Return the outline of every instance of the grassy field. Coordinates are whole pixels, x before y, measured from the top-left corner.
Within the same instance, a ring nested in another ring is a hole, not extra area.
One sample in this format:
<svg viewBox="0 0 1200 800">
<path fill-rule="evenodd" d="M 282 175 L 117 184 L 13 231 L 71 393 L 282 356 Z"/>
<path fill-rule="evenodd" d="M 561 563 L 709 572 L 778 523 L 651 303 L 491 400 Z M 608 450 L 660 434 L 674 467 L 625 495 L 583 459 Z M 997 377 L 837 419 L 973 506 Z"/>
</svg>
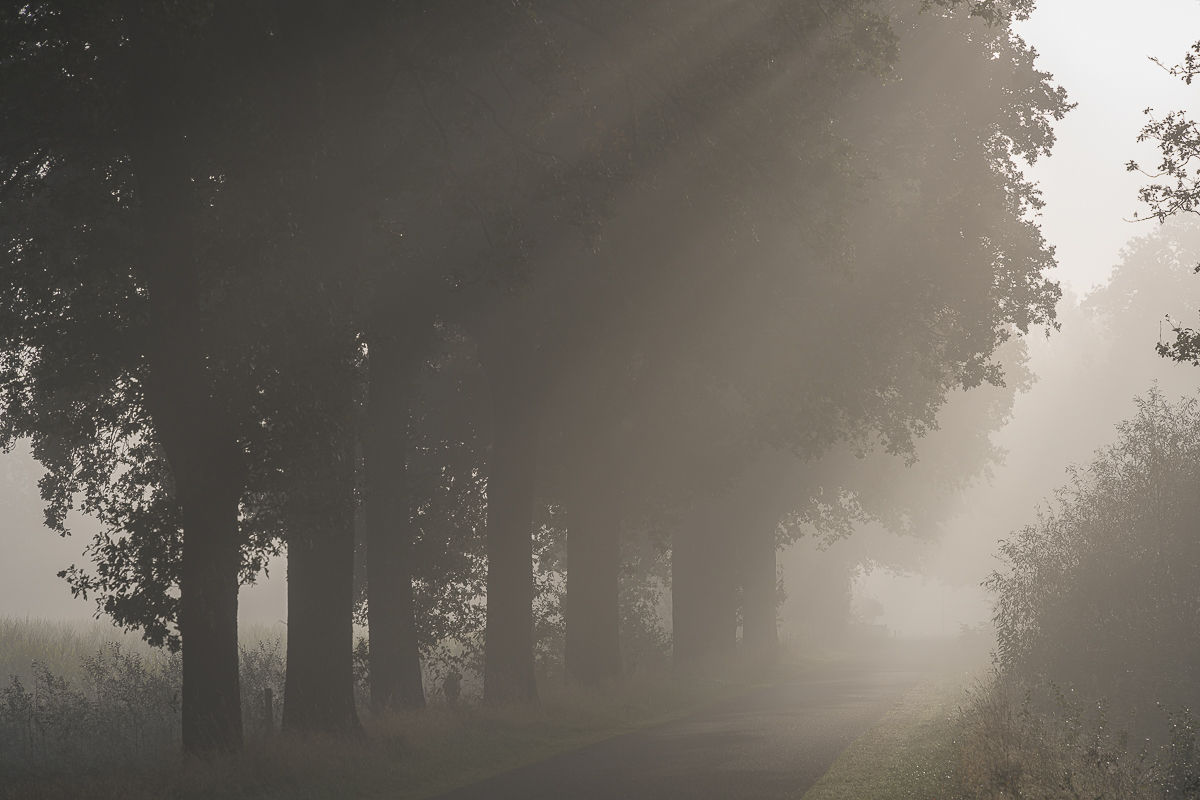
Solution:
<svg viewBox="0 0 1200 800">
<path fill-rule="evenodd" d="M 953 796 L 954 771 L 957 752 L 955 743 L 956 721 L 960 706 L 965 698 L 965 676 L 952 674 L 927 678 L 916 685 L 868 732 L 850 745 L 829 770 L 804 796 L 804 800 L 931 800 Z"/>
<path fill-rule="evenodd" d="M 42 663 L 54 674 L 76 683 L 83 678 L 82 657 L 93 655 L 108 643 L 117 643 L 128 652 L 135 652 L 150 656 L 153 651 L 138 635 L 125 632 L 99 620 L 53 621 L 34 618 L 0 617 L 0 681 L 7 685 L 14 675 L 27 685 L 31 685 L 34 675 L 32 664 L 36 662 Z"/>
</svg>

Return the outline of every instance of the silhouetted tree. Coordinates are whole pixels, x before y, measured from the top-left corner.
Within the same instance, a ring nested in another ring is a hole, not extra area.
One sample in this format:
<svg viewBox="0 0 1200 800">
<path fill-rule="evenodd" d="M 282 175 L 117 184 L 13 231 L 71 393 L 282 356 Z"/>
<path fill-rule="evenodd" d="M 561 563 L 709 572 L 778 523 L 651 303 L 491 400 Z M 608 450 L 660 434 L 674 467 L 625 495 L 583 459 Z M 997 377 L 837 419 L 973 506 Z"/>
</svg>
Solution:
<svg viewBox="0 0 1200 800">
<path fill-rule="evenodd" d="M 179 9 L 178 15 L 132 2 L 64 8 L 50 3 L 9 7 L 3 14 L 3 55 L 5 262 L 4 322 L 6 442 L 23 435 L 35 438 L 35 452 L 51 472 L 43 487 L 59 529 L 72 492 L 83 490 L 89 507 L 129 532 L 128 545 L 149 544 L 136 560 L 165 555 L 164 561 L 135 573 L 143 584 L 110 597 L 105 605 L 122 624 L 147 627 L 150 640 L 179 642 L 161 620 L 176 618 L 184 649 L 183 724 L 185 749 L 196 751 L 235 749 L 242 740 L 237 671 L 237 594 L 242 542 L 237 517 L 246 471 L 238 426 L 211 358 L 221 310 L 210 303 L 225 273 L 206 258 L 200 209 L 217 188 L 205 164 L 214 131 L 211 117 L 222 118 L 228 75 L 204 23 L 209 9 Z M 126 490 L 116 502 L 99 499 L 114 481 Z M 179 584 L 179 602 L 167 599 L 161 585 Z"/>
</svg>

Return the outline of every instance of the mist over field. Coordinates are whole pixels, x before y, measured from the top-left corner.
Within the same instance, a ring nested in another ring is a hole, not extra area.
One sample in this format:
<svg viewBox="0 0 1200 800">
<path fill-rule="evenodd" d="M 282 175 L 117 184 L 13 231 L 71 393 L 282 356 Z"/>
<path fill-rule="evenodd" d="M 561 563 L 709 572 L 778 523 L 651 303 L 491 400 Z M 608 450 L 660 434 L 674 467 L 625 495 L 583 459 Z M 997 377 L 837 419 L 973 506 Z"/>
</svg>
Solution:
<svg viewBox="0 0 1200 800">
<path fill-rule="evenodd" d="M 1191 0 L 787 0 L 527 2 L 348 0 L 46 3 L 0 10 L 0 797 L 909 797 L 1184 798 L 1200 796 L 1200 671 L 1200 134 L 1193 119 L 1200 64 L 1200 5 Z"/>
</svg>

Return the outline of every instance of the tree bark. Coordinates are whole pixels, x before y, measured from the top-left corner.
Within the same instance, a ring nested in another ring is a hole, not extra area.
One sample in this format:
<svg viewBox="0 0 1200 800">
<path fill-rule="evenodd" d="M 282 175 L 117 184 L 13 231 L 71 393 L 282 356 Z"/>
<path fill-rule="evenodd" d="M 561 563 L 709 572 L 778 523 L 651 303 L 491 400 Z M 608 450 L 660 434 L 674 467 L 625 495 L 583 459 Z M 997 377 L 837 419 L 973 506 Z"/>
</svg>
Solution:
<svg viewBox="0 0 1200 800">
<path fill-rule="evenodd" d="M 414 533 L 407 460 L 411 447 L 409 428 L 409 407 L 415 392 L 415 384 L 432 332 L 432 320 L 420 318 L 400 331 L 382 331 L 371 337 L 369 355 L 368 433 L 363 443 L 368 492 L 366 508 L 368 595 L 368 617 L 370 633 L 371 704 L 374 711 L 424 708 L 425 700 L 414 612 L 411 545 Z"/>
<path fill-rule="evenodd" d="M 171 470 L 181 512 L 183 533 L 179 625 L 183 645 L 182 744 L 186 752 L 201 753 L 237 750 L 242 744 L 237 625 L 240 553 L 239 506 L 246 469 L 234 426 L 209 385 L 201 309 L 203 289 L 196 259 L 190 153 L 180 120 L 180 105 L 188 101 L 186 93 L 173 83 L 168 38 L 150 24 L 136 1 L 124 5 L 131 49 L 130 112 L 126 134 L 139 196 L 143 231 L 142 271 L 145 277 L 149 323 L 145 353 L 148 369 L 144 399 Z"/>
<path fill-rule="evenodd" d="M 240 749 L 243 739 L 239 677 L 238 604 L 240 553 L 238 517 L 241 486 L 220 486 L 221 481 L 197 481 L 182 495 L 183 536 L 179 623 L 182 641 L 182 742 L 184 750 L 191 753 L 224 752 Z M 214 464 L 211 468 L 218 474 L 221 467 Z M 232 460 L 225 466 L 237 466 Z M 184 460 L 177 456 L 174 463 Z"/>
<path fill-rule="evenodd" d="M 354 373 L 345 367 L 355 361 L 357 344 L 351 316 L 354 271 L 361 263 L 369 226 L 360 209 L 368 191 L 369 147 L 349 130 L 360 121 L 361 86 L 338 79 L 337 55 L 351 47 L 348 31 L 331 29 L 331 7 L 315 0 L 301 0 L 279 5 L 281 112 L 278 133 L 286 167 L 281 177 L 293 179 L 294 211 L 309 250 L 312 271 L 301 288 L 323 309 L 314 321 L 313 363 L 306 366 L 314 377 L 312 396 L 328 396 L 327 405 L 317 410 L 309 436 L 320 440 L 310 458 L 312 468 L 321 475 L 313 489 L 323 506 L 318 524 L 288 536 L 288 660 L 282 725 L 285 730 L 364 736 L 354 702 L 353 659 L 353 609 L 355 478 Z"/>
<path fill-rule="evenodd" d="M 481 363 L 489 381 L 493 418 L 493 441 L 489 469 L 486 547 L 488 560 L 485 647 L 484 703 L 537 702 L 533 647 L 533 557 L 532 544 L 533 510 L 540 429 L 546 394 L 535 368 L 533 348 L 516 343 L 498 341 L 498 337 L 477 337 Z"/>
<path fill-rule="evenodd" d="M 715 503 L 708 501 L 691 510 L 672 537 L 672 607 L 673 667 L 678 675 L 709 669 L 715 661 L 731 656 L 735 647 L 736 628 L 735 583 L 732 538 Z"/>
<path fill-rule="evenodd" d="M 565 663 L 568 676 L 585 684 L 593 685 L 621 679 L 619 579 L 620 567 L 621 496 L 619 475 L 607 457 L 593 458 L 589 468 L 581 470 L 573 482 L 568 499 L 567 571 Z"/>
<path fill-rule="evenodd" d="M 307 534 L 290 537 L 288 543 L 288 622 L 287 667 L 282 727 L 288 731 L 312 731 L 362 737 L 362 729 L 354 702 L 353 655 L 354 474 L 353 444 L 350 436 L 343 436 L 333 446 L 338 452 L 331 457 L 332 473 L 325 478 L 327 485 L 314 487 L 315 492 L 328 492 L 323 523 Z M 348 396 L 343 411 L 348 419 L 350 412 Z"/>
<path fill-rule="evenodd" d="M 778 652 L 777 612 L 777 579 L 775 526 L 766 519 L 756 519 L 741 540 L 740 574 L 742 587 L 742 613 L 743 627 L 742 648 L 747 657 L 756 661 L 770 661 Z"/>
</svg>

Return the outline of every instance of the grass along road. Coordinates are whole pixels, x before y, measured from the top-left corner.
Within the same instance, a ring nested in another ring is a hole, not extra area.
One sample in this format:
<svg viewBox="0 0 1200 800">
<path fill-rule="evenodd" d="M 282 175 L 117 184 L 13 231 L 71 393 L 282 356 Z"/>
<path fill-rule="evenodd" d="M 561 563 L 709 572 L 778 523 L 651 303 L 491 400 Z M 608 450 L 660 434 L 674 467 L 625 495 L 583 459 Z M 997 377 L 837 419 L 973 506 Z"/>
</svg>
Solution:
<svg viewBox="0 0 1200 800">
<path fill-rule="evenodd" d="M 109 626 L 63 624 L 0 618 L 0 666 L 7 686 L 17 674 L 27 692 L 35 692 L 35 660 L 67 683 L 44 685 L 36 693 L 44 713 L 35 721 L 7 706 L 12 698 L 0 695 L 0 798 L 180 798 L 374 798 L 419 800 L 583 746 L 695 713 L 765 683 L 797 676 L 830 660 L 802 656 L 786 659 L 772 675 L 749 675 L 733 680 L 675 681 L 666 672 L 635 675 L 619 686 L 592 692 L 545 680 L 541 686 L 542 702 L 536 707 L 485 708 L 433 706 L 425 711 L 365 721 L 368 737 L 365 747 L 327 738 L 268 735 L 252 714 L 247 720 L 247 746 L 243 753 L 207 761 L 180 758 L 176 751 L 179 725 L 169 703 L 177 684 L 177 664 L 137 640 L 119 636 Z M 255 630 L 243 644 L 243 678 L 249 705 L 269 682 L 282 696 L 283 640 Z M 80 663 L 106 650 L 110 640 L 122 641 L 123 661 L 110 653 L 99 663 L 110 696 L 106 699 L 90 687 Z M 28 736 L 48 741 L 33 762 L 15 739 Z M 117 737 L 104 734 L 110 730 L 140 735 Z M 133 708 L 125 701 L 132 695 L 139 699 Z M 153 742 L 143 735 L 153 727 Z M 160 690 L 148 696 L 148 684 Z"/>
<path fill-rule="evenodd" d="M 822 778 L 803 796 L 804 800 L 929 800 L 951 796 L 956 754 L 955 721 L 965 697 L 966 688 L 972 679 L 969 673 L 928 676 L 911 688 L 880 721 L 847 748 Z"/>
</svg>

